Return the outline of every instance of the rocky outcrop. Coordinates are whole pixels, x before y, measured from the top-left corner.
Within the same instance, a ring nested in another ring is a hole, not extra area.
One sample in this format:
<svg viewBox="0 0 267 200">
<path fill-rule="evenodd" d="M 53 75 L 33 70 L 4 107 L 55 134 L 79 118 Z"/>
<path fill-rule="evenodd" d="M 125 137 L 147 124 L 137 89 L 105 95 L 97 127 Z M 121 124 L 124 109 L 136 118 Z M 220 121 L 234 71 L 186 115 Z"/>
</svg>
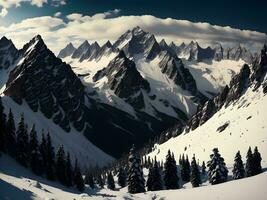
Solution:
<svg viewBox="0 0 267 200">
<path fill-rule="evenodd" d="M 69 43 L 66 47 L 61 50 L 58 55 L 59 58 L 65 58 L 72 55 L 76 49 L 73 45 L 72 43 Z"/>
<path fill-rule="evenodd" d="M 143 91 L 150 93 L 150 88 L 149 83 L 143 78 L 137 70 L 135 64 L 132 60 L 129 60 L 126 56 L 122 50 L 108 65 L 105 69 L 100 71 L 95 74 L 97 75 L 93 77 L 96 81 L 104 76 L 106 76 L 108 80 L 107 84 L 108 84 L 110 89 L 114 91 L 114 92 L 118 97 L 122 98 L 136 109 L 141 109 L 145 107 L 144 102 Z"/>
<path fill-rule="evenodd" d="M 0 40 L 0 69 L 6 69 L 8 68 L 15 63 L 19 56 L 19 52 L 14 45 L 10 39 L 9 41 L 6 37 L 2 37 Z"/>
<path fill-rule="evenodd" d="M 24 99 L 34 112 L 40 111 L 48 118 L 50 118 L 57 124 L 65 130 L 70 132 L 70 122 L 78 130 L 82 130 L 84 127 L 83 109 L 84 105 L 84 88 L 79 79 L 73 72 L 70 66 L 64 63 L 49 50 L 47 48 L 40 36 L 36 36 L 27 44 L 23 47 L 22 52 L 24 58 L 23 62 L 11 71 L 9 78 L 6 84 L 6 88 L 4 94 L 11 97 L 16 102 L 21 105 Z"/>
<path fill-rule="evenodd" d="M 131 57 L 138 54 L 142 54 L 146 59 L 151 60 L 155 58 L 159 53 L 162 50 L 156 40 L 154 35 L 144 31 L 139 27 L 138 26 L 133 29 L 128 31 L 121 36 L 119 38 L 114 44 L 114 47 L 117 48 L 122 49 L 125 53 L 127 57 Z"/>
<path fill-rule="evenodd" d="M 246 63 L 251 64 L 253 60 L 253 57 L 250 51 L 249 51 L 244 47 L 240 45 L 237 46 L 232 48 L 226 48 L 224 51 L 224 59 L 236 60 L 237 61 L 241 59 L 245 61 Z"/>
</svg>

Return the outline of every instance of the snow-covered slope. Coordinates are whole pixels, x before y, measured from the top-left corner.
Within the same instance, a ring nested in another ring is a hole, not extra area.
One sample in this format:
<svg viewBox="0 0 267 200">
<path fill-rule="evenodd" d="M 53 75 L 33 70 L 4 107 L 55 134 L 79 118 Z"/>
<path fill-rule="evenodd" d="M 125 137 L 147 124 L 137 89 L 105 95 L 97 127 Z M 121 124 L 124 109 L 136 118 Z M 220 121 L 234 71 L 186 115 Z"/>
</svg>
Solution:
<svg viewBox="0 0 267 200">
<path fill-rule="evenodd" d="M 5 109 L 5 113 L 7 114 L 11 108 L 14 115 L 15 124 L 18 124 L 20 117 L 23 112 L 25 121 L 29 128 L 34 124 L 35 124 L 39 140 L 41 140 L 42 129 L 45 133 L 49 132 L 50 133 L 55 150 L 61 145 L 63 144 L 66 151 L 70 152 L 73 159 L 77 158 L 81 164 L 81 167 L 86 168 L 97 165 L 102 166 L 107 164 L 115 159 L 105 153 L 93 144 L 87 139 L 85 137 L 82 133 L 77 131 L 73 127 L 71 132 L 67 133 L 64 130 L 47 118 L 40 112 L 33 112 L 28 105 L 24 101 L 23 105 L 19 105 L 10 98 L 4 95 L 2 98 L 3 105 Z"/>
<path fill-rule="evenodd" d="M 184 185 L 182 189 L 174 190 L 166 190 L 136 194 L 134 195 L 127 193 L 127 187 L 123 188 L 118 187 L 117 182 L 116 185 L 117 190 L 113 191 L 105 188 L 103 189 L 97 189 L 93 190 L 88 187 L 87 186 L 84 192 L 80 194 L 74 189 L 65 187 L 56 182 L 52 182 L 34 175 L 26 169 L 19 165 L 13 160 L 13 159 L 3 154 L 0 158 L 0 199 L 4 199 L 15 200 L 19 198 L 21 200 L 28 200 L 32 199 L 37 200 L 74 200 L 72 199 L 81 200 L 147 200 L 156 199 L 173 200 L 177 199 L 190 200 L 194 199 L 205 200 L 212 200 L 216 199 L 225 200 L 249 200 L 253 199 L 262 200 L 266 199 L 267 171 L 259 175 L 235 181 L 231 181 L 221 184 L 212 186 L 203 184 L 204 186 L 197 188 L 192 188 L 190 183 Z M 147 170 L 145 170 L 145 175 L 147 175 Z M 265 162 L 263 166 L 267 166 Z M 116 177 L 114 181 L 118 181 Z"/>
<path fill-rule="evenodd" d="M 242 60 L 234 61 L 236 60 L 224 60 L 218 61 L 212 60 L 208 60 L 202 62 L 190 61 L 183 59 L 184 64 L 185 63 L 186 67 L 188 67 L 193 76 L 196 81 L 198 88 L 202 93 L 211 98 L 214 94 L 216 94 L 220 92 L 224 86 L 229 84 L 232 77 L 239 72 L 242 66 L 245 62 Z"/>
<path fill-rule="evenodd" d="M 245 158 L 248 147 L 258 146 L 259 150 L 262 154 L 263 160 L 267 162 L 267 152 L 264 150 L 267 149 L 267 114 L 264 109 L 267 107 L 267 95 L 262 92 L 262 86 L 255 91 L 254 92 L 251 86 L 241 97 L 241 98 L 226 108 L 224 107 L 216 113 L 205 123 L 189 133 L 184 133 L 174 138 L 172 138 L 166 142 L 160 145 L 155 145 L 153 152 L 148 155 L 152 157 L 156 156 L 160 160 L 164 159 L 169 149 L 174 152 L 176 159 L 179 159 L 179 154 L 187 154 L 191 158 L 195 154 L 197 159 L 201 161 L 207 161 L 211 152 L 214 147 L 218 147 L 221 154 L 225 159 L 227 165 L 231 166 L 233 163 L 234 155 L 239 149 L 243 158 Z M 221 133 L 218 128 L 224 125 L 227 126 Z"/>
</svg>

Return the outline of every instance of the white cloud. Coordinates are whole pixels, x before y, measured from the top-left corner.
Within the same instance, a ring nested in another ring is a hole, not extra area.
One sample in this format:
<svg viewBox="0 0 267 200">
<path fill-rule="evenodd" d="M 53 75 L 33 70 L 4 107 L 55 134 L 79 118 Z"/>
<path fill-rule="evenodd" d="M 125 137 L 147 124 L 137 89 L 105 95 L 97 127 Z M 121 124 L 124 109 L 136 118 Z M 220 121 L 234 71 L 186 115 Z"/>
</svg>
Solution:
<svg viewBox="0 0 267 200">
<path fill-rule="evenodd" d="M 6 8 L 2 8 L 0 12 L 0 17 L 4 17 L 8 14 L 8 10 Z"/>
<path fill-rule="evenodd" d="M 69 42 L 76 44 L 86 39 L 92 41 L 96 40 L 103 44 L 107 40 L 114 41 L 124 32 L 138 25 L 145 30 L 154 34 L 158 39 L 165 38 L 168 42 L 173 41 L 179 43 L 183 41 L 188 42 L 192 40 L 196 40 L 201 44 L 210 44 L 218 42 L 226 44 L 240 43 L 256 47 L 260 46 L 267 41 L 267 34 L 254 31 L 234 29 L 228 26 L 224 27 L 220 26 L 212 25 L 208 23 L 195 23 L 184 20 L 178 20 L 169 18 L 163 19 L 149 15 L 135 16 L 119 16 L 115 17 L 119 12 L 119 10 L 110 11 L 96 14 L 92 16 L 85 16 L 79 13 L 74 13 L 66 16 L 67 21 L 64 21 L 56 16 L 52 17 L 47 16 L 23 20 L 19 23 L 13 24 L 7 27 L 0 26 L 0 35 L 6 35 L 12 39 L 18 47 L 20 47 L 36 34 L 41 34 L 50 48 L 55 52 L 57 52 Z"/>
<path fill-rule="evenodd" d="M 60 12 L 56 12 L 54 15 L 54 17 L 59 17 L 63 14 Z"/>
<path fill-rule="evenodd" d="M 56 7 L 64 5 L 66 5 L 66 0 L 52 0 L 48 2 L 48 0 L 0 0 L 0 17 L 5 17 L 8 13 L 8 9 L 12 7 L 20 7 L 22 3 L 28 3 L 34 6 L 41 7 L 45 4 L 51 3 L 49 4 Z"/>
</svg>

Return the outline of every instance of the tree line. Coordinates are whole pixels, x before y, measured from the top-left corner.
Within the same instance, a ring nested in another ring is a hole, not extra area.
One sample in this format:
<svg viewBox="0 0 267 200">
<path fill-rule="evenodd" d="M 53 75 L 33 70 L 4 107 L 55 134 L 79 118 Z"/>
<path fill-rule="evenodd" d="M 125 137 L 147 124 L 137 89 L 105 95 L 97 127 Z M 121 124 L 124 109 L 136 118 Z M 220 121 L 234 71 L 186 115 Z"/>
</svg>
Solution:
<svg viewBox="0 0 267 200">
<path fill-rule="evenodd" d="M 10 108 L 9 112 L 8 117 L 5 116 L 3 104 L 0 97 L 0 151 L 9 155 L 17 161 L 21 165 L 25 167 L 30 169 L 36 175 L 44 177 L 52 181 L 58 180 L 62 185 L 69 187 L 76 187 L 80 191 L 84 191 L 84 182 L 77 158 L 73 167 L 69 152 L 65 153 L 64 146 L 60 145 L 56 153 L 55 152 L 49 132 L 45 134 L 42 129 L 42 136 L 40 144 L 37 137 L 37 133 L 34 123 L 30 130 L 28 134 L 28 125 L 24 121 L 24 116 L 22 113 L 20 119 L 16 129 L 13 114 Z"/>
</svg>

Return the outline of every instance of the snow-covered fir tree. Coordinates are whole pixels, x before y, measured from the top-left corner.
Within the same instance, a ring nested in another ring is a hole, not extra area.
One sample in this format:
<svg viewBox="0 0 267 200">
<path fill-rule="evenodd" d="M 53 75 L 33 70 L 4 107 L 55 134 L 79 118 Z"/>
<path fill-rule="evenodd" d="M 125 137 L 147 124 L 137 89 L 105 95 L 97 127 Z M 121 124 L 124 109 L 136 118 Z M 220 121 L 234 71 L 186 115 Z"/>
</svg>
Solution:
<svg viewBox="0 0 267 200">
<path fill-rule="evenodd" d="M 22 165 L 26 167 L 28 166 L 29 154 L 28 148 L 29 146 L 28 135 L 27 130 L 24 123 L 24 115 L 22 114 L 21 116 L 16 135 L 17 135 L 16 156 L 16 160 Z"/>
<path fill-rule="evenodd" d="M 56 159 L 56 174 L 57 178 L 62 184 L 66 185 L 66 158 L 64 149 L 63 145 L 61 145 L 58 150 L 57 152 Z"/>
<path fill-rule="evenodd" d="M 35 125 L 33 125 L 30 131 L 29 151 L 30 153 L 30 166 L 32 170 L 35 174 L 39 175 L 43 174 L 43 161 L 42 156 L 40 152 L 39 145 L 35 128 Z"/>
<path fill-rule="evenodd" d="M 249 147 L 246 157 L 246 164 L 245 168 L 246 172 L 246 176 L 249 177 L 255 175 L 255 171 L 254 168 L 255 170 L 254 163 L 255 165 L 252 152 L 251 147 Z"/>
<path fill-rule="evenodd" d="M 256 175 L 261 173 L 262 172 L 261 159 L 262 161 L 261 154 L 259 152 L 257 147 L 255 147 L 253 155 L 254 165 L 254 174 Z"/>
<path fill-rule="evenodd" d="M 199 167 L 195 159 L 195 156 L 193 156 L 191 163 L 191 173 L 190 180 L 193 187 L 199 187 L 202 182 L 201 183 L 201 178 L 200 174 Z"/>
<path fill-rule="evenodd" d="M 82 192 L 82 190 L 83 192 L 85 187 L 83 178 L 81 172 L 77 159 L 75 161 L 74 176 L 74 184 L 78 190 Z"/>
<path fill-rule="evenodd" d="M 7 150 L 8 154 L 12 157 L 15 157 L 16 151 L 16 131 L 14 119 L 13 114 L 11 110 L 11 108 L 9 111 L 8 118 L 6 126 L 7 143 Z"/>
<path fill-rule="evenodd" d="M 202 163 L 201 169 L 201 173 L 202 175 L 206 175 L 206 166 L 204 160 Z"/>
<path fill-rule="evenodd" d="M 182 162 L 181 169 L 181 177 L 184 182 L 189 182 L 190 180 L 190 165 L 189 160 L 187 155 L 185 160 L 183 155 L 182 161 L 181 164 Z"/>
<path fill-rule="evenodd" d="M 122 167 L 119 168 L 118 177 L 118 183 L 121 187 L 125 187 L 127 183 L 127 175 L 125 169 Z"/>
<path fill-rule="evenodd" d="M 227 181 L 228 173 L 228 171 L 225 165 L 225 164 L 224 160 L 219 153 L 218 148 L 214 148 L 213 150 L 213 154 L 210 155 L 211 160 L 207 162 L 208 170 L 208 177 L 209 181 L 212 185 L 222 183 Z"/>
<path fill-rule="evenodd" d="M 69 187 L 73 185 L 73 169 L 71 161 L 70 155 L 71 154 L 67 153 L 66 166 L 66 186 L 67 186 Z"/>
<path fill-rule="evenodd" d="M 141 161 L 139 157 L 136 153 L 134 145 L 130 151 L 129 158 L 129 163 L 128 182 L 128 192 L 134 194 L 134 193 L 138 193 L 145 192 L 145 180 L 143 176 L 143 171 L 140 164 Z"/>
<path fill-rule="evenodd" d="M 146 183 L 147 191 L 152 191 L 152 187 L 153 177 L 153 167 L 151 167 L 149 168 L 148 177 Z"/>
<path fill-rule="evenodd" d="M 171 156 L 171 153 L 169 149 L 166 158 L 166 160 L 164 166 L 164 180 L 166 189 L 178 189 L 179 187 L 179 178 L 177 172 L 177 168 L 175 159 Z"/>
<path fill-rule="evenodd" d="M 161 190 L 163 189 L 163 185 L 162 174 L 161 170 L 159 166 L 159 164 L 156 160 L 156 157 L 155 160 L 152 172 L 152 178 L 151 191 L 156 191 Z"/>
<path fill-rule="evenodd" d="M 240 156 L 240 152 L 239 150 L 236 154 L 234 161 L 234 164 L 232 172 L 233 172 L 233 179 L 240 179 L 245 177 L 245 171 L 244 166 L 241 155 Z"/>
<path fill-rule="evenodd" d="M 54 147 L 53 148 L 51 138 L 49 133 L 49 131 L 46 136 L 45 143 L 45 157 L 46 163 L 45 167 L 46 175 L 47 179 L 51 180 L 55 180 L 56 172 L 55 156 Z"/>
<path fill-rule="evenodd" d="M 92 173 L 88 170 L 86 173 L 85 179 L 85 183 L 89 185 L 91 189 L 94 189 L 95 187 L 94 177 L 93 177 Z"/>
<path fill-rule="evenodd" d="M 113 172 L 109 172 L 107 178 L 107 187 L 112 190 L 116 189 L 115 188 L 115 184 L 114 179 L 112 173 Z"/>
</svg>

